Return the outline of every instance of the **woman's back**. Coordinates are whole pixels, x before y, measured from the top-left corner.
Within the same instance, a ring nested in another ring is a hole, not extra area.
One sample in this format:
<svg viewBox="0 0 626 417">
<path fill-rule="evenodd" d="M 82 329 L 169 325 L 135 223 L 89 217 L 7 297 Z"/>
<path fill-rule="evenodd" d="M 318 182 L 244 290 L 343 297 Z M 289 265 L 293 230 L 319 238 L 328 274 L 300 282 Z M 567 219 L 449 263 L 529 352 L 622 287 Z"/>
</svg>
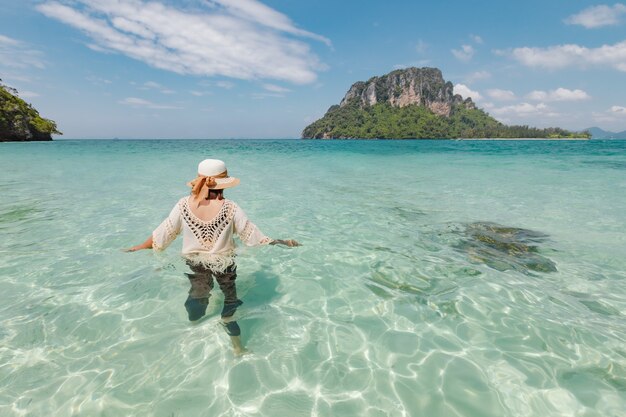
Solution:
<svg viewBox="0 0 626 417">
<path fill-rule="evenodd" d="M 191 211 L 195 216 L 203 221 L 207 222 L 215 218 L 220 211 L 224 204 L 225 200 L 221 199 L 213 199 L 207 200 L 203 198 L 193 197 L 189 197 L 189 207 Z"/>
</svg>

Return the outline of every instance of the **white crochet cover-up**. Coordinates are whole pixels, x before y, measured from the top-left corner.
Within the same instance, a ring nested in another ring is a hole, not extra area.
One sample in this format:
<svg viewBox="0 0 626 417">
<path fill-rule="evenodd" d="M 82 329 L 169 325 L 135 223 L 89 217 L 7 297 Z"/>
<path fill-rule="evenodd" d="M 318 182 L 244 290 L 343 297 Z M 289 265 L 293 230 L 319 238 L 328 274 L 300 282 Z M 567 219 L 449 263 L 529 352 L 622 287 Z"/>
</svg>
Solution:
<svg viewBox="0 0 626 417">
<path fill-rule="evenodd" d="M 169 215 L 152 233 L 153 243 L 153 250 L 160 251 L 166 249 L 182 231 L 183 237 L 183 243 L 182 256 L 194 264 L 200 264 L 216 272 L 221 272 L 234 263 L 236 246 L 233 238 L 234 234 L 238 235 L 241 241 L 247 246 L 256 246 L 269 244 L 273 241 L 261 232 L 253 223 L 249 221 L 245 213 L 235 202 L 226 199 L 217 215 L 209 221 L 205 221 L 197 217 L 191 210 L 189 206 L 190 195 L 180 199 L 171 211 Z"/>
</svg>

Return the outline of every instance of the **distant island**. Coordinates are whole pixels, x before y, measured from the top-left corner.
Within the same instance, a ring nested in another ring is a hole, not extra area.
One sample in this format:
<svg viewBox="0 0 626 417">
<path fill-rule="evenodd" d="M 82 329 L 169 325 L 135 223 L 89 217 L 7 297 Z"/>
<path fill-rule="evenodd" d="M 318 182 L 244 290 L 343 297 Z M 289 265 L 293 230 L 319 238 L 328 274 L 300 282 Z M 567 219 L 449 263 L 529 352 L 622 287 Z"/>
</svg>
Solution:
<svg viewBox="0 0 626 417">
<path fill-rule="evenodd" d="M 29 104 L 17 96 L 17 90 L 4 85 L 0 79 L 0 142 L 15 141 L 48 141 L 52 140 L 52 134 L 63 134 L 57 130 L 56 122 L 41 117 L 38 112 Z"/>
<path fill-rule="evenodd" d="M 586 129 L 592 136 L 593 139 L 626 139 L 626 131 L 616 132 L 607 131 L 602 129 L 598 127 L 593 127 Z"/>
<path fill-rule="evenodd" d="M 339 104 L 331 106 L 323 117 L 306 127 L 301 134 L 303 139 L 336 139 L 351 138 L 374 139 L 432 139 L 485 138 L 501 139 L 510 138 L 537 138 L 560 139 L 580 138 L 589 139 L 592 135 L 588 132 L 572 132 L 559 128 L 549 128 L 543 129 L 526 126 L 507 126 L 498 121 L 482 110 L 477 108 L 471 99 L 453 93 L 453 83 L 444 81 L 441 70 L 434 68 L 413 68 L 394 71 L 382 76 L 374 77 L 365 82 L 361 81 L 354 83 Z"/>
</svg>

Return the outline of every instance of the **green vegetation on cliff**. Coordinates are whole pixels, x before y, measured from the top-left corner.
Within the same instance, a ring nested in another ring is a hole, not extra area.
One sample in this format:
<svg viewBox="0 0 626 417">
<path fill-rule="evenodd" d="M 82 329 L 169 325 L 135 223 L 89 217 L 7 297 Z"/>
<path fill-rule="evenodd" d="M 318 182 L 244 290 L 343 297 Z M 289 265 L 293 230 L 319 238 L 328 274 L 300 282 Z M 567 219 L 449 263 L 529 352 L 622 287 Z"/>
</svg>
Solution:
<svg viewBox="0 0 626 417">
<path fill-rule="evenodd" d="M 55 122 L 41 117 L 38 112 L 29 104 L 17 96 L 17 91 L 0 83 L 0 141 L 33 141 L 52 140 L 51 134 L 62 134 L 57 129 Z"/>
<path fill-rule="evenodd" d="M 541 129 L 525 126 L 509 126 L 502 124 L 482 110 L 461 105 L 453 105 L 449 116 L 439 116 L 424 106 L 413 104 L 403 107 L 395 107 L 386 102 L 367 106 L 359 106 L 357 102 L 350 102 L 347 106 L 332 106 L 325 116 L 305 128 L 302 134 L 303 138 L 335 138 L 392 139 L 427 138 L 440 139 L 463 138 L 586 138 L 590 136 L 587 132 L 575 133 L 558 128 Z"/>
</svg>

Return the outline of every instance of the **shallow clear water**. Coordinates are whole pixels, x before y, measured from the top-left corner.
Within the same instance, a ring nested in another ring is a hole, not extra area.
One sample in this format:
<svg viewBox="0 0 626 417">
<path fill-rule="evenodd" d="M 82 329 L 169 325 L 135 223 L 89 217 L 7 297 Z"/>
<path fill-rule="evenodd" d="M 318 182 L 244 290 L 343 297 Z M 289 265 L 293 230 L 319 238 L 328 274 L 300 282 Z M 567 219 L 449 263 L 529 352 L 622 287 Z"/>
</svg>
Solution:
<svg viewBox="0 0 626 417">
<path fill-rule="evenodd" d="M 626 399 L 626 141 L 537 142 L 431 141 L 64 141 L 0 145 L 0 415 L 7 416 L 401 416 L 624 416 Z M 190 325 L 183 306 L 189 286 L 178 241 L 163 254 L 123 253 L 120 249 L 143 241 L 187 190 L 185 183 L 194 176 L 197 162 L 204 157 L 223 158 L 242 185 L 227 192 L 265 233 L 273 237 L 298 239 L 304 246 L 292 249 L 269 247 L 242 249 L 238 259 L 238 289 L 244 304 L 238 313 L 244 343 L 254 353 L 236 359 L 218 322 L 222 294 L 215 290 L 206 320 Z"/>
</svg>

